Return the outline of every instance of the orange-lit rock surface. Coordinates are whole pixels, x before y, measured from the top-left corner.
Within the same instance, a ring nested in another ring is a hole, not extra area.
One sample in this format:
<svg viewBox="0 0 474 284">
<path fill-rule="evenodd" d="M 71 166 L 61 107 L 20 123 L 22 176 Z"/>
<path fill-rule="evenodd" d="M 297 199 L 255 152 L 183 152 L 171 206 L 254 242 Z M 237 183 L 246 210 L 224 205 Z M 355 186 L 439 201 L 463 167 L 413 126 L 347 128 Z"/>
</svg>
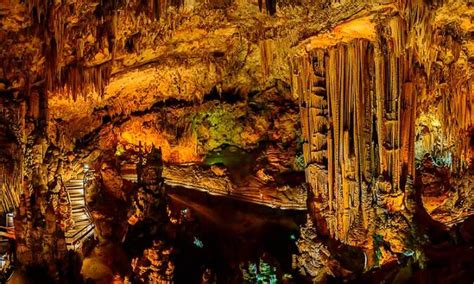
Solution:
<svg viewBox="0 0 474 284">
<path fill-rule="evenodd" d="M 151 248 L 145 250 L 143 256 L 139 258 L 133 259 L 132 264 L 132 268 L 137 275 L 140 280 L 144 283 L 150 282 L 155 283 L 172 283 L 174 268 L 174 264 L 170 259 L 170 255 L 172 251 L 172 248 L 168 248 L 162 243 L 158 242 L 153 244 Z"/>
<path fill-rule="evenodd" d="M 180 233 L 163 214 L 169 209 L 168 190 L 188 196 L 182 199 L 203 198 L 197 192 L 207 193 L 205 199 L 221 198 L 245 203 L 250 211 L 261 206 L 280 214 L 307 209 L 309 219 L 301 223 L 300 234 L 290 234 L 297 248 L 289 275 L 297 281 L 365 280 L 382 281 L 422 280 L 429 275 L 454 275 L 450 282 L 473 282 L 452 256 L 457 251 L 472 251 L 474 140 L 474 41 L 474 4 L 465 0 L 341 0 L 291 1 L 286 0 L 104 1 L 37 1 L 0 0 L 0 207 L 3 212 L 15 212 L 16 255 L 18 267 L 41 266 L 58 283 L 69 277 L 105 281 L 172 282 L 174 271 L 184 271 L 170 256 L 170 243 L 174 243 L 178 257 L 181 249 L 213 254 L 197 236 L 198 221 L 185 224 Z M 66 257 L 67 233 L 73 226 L 70 194 L 64 185 L 75 178 L 80 186 L 85 175 L 84 199 L 95 227 L 95 235 Z M 290 279 L 276 268 L 256 269 L 251 277 Z M 122 250 L 126 243 L 120 265 L 107 258 Z M 237 275 L 239 260 L 234 260 L 225 273 Z M 63 260 L 69 265 L 65 273 L 55 272 Z M 82 275 L 72 267 L 83 259 Z M 443 258 L 453 260 L 441 269 Z M 197 275 L 212 269 L 204 265 Z M 136 247 L 132 240 L 146 240 Z M 217 273 L 218 282 L 227 277 Z M 155 181 L 148 185 L 141 177 Z M 206 264 L 220 261 L 205 259 Z"/>
</svg>

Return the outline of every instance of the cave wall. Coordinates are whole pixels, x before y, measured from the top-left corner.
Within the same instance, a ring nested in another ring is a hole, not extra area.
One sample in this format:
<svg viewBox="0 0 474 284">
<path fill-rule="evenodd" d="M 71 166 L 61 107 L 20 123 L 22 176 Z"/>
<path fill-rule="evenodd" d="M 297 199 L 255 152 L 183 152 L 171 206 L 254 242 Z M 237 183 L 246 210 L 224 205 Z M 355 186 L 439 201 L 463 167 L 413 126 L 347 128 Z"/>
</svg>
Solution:
<svg viewBox="0 0 474 284">
<path fill-rule="evenodd" d="M 24 263 L 32 263 L 33 255 L 42 249 L 31 247 L 34 242 L 52 247 L 50 234 L 62 235 L 53 224 L 65 222 L 63 215 L 48 207 L 60 181 L 81 174 L 84 163 L 95 161 L 102 152 L 136 149 L 143 139 L 162 147 L 164 160 L 171 163 L 200 162 L 212 150 L 226 143 L 251 151 L 264 141 L 276 144 L 261 153 L 275 154 L 276 171 L 287 171 L 295 162 L 300 138 L 309 188 L 308 207 L 312 221 L 308 231 L 363 249 L 369 259 L 367 267 L 392 260 L 406 249 L 412 212 L 410 197 L 417 174 L 415 166 L 427 152 L 461 176 L 472 165 L 474 109 L 472 66 L 474 50 L 472 40 L 472 5 L 465 1 L 241 1 L 76 1 L 72 2 L 3 0 L 0 7 L 0 108 L 2 207 L 5 212 L 19 206 L 17 234 Z M 392 246 L 382 257 L 376 255 L 378 235 Z M 464 189 L 457 193 L 464 199 L 469 195 L 470 182 L 462 183 L 460 177 L 453 183 Z M 58 248 L 59 259 L 64 253 Z"/>
<path fill-rule="evenodd" d="M 369 265 L 373 264 L 373 238 L 375 234 L 389 235 L 394 233 L 389 223 L 379 224 L 386 221 L 381 216 L 383 209 L 391 215 L 403 209 L 403 194 L 407 180 L 412 178 L 414 174 L 413 146 L 414 128 L 415 107 L 413 103 L 415 94 L 410 88 L 411 83 L 403 83 L 403 87 L 392 85 L 403 82 L 399 73 L 403 68 L 403 59 L 388 55 L 384 56 L 379 47 L 365 39 L 356 39 L 346 44 L 340 44 L 324 49 L 316 49 L 312 55 L 307 57 L 306 70 L 308 77 L 309 92 L 302 94 L 301 111 L 305 137 L 306 178 L 310 186 L 308 207 L 320 234 L 334 238 L 349 245 L 364 248 L 369 256 Z M 403 251 L 403 240 L 392 235 L 392 251 Z M 398 91 L 403 88 L 404 92 L 400 97 Z"/>
<path fill-rule="evenodd" d="M 306 165 L 306 178 L 309 186 L 308 208 L 318 235 L 327 236 L 348 245 L 363 248 L 368 258 L 367 267 L 381 264 L 393 258 L 393 253 L 402 253 L 412 244 L 410 229 L 414 211 L 410 202 L 415 178 L 415 140 L 420 134 L 415 132 L 420 119 L 436 109 L 435 115 L 439 120 L 439 137 L 435 146 L 449 152 L 452 160 L 450 167 L 461 173 L 471 161 L 467 156 L 466 142 L 470 139 L 469 130 L 472 125 L 472 94 L 469 90 L 473 75 L 453 71 L 461 65 L 467 53 L 460 52 L 462 41 L 453 39 L 453 34 L 445 31 L 445 26 L 435 26 L 437 5 L 414 1 L 407 3 L 399 2 L 400 15 L 380 17 L 372 21 L 373 27 L 358 28 L 355 20 L 353 33 L 338 40 L 328 37 L 320 36 L 308 41 L 305 50 L 291 58 L 292 92 L 300 99 L 300 110 L 304 143 L 303 148 Z M 378 236 L 390 244 L 391 252 L 384 256 L 376 253 L 377 245 L 374 239 Z M 430 154 L 435 140 L 432 135 L 421 152 Z M 442 93 L 440 101 L 428 103 L 438 92 Z M 337 31 L 342 36 L 346 27 L 342 24 Z M 442 61 L 447 55 L 451 55 L 449 62 Z M 457 138 L 453 140 L 454 131 Z"/>
</svg>

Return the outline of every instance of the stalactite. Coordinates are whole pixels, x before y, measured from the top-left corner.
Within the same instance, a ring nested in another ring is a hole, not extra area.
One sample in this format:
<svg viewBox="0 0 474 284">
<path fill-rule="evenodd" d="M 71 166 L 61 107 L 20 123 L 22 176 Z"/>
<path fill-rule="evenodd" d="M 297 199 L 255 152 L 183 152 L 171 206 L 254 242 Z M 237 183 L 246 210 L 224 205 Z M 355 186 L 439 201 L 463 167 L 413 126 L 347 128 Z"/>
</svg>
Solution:
<svg viewBox="0 0 474 284">
<path fill-rule="evenodd" d="M 77 99 L 78 95 L 85 97 L 92 92 L 96 92 L 102 96 L 105 88 L 107 84 L 111 74 L 112 64 L 110 61 L 104 63 L 97 66 L 85 67 L 76 67 L 68 68 L 66 72 L 67 78 L 65 82 L 65 86 L 64 91 L 69 94 L 75 99 Z"/>
<path fill-rule="evenodd" d="M 347 44 L 343 43 L 331 47 L 310 52 L 308 56 L 300 56 L 291 61 L 293 93 L 300 97 L 300 105 L 303 133 L 305 140 L 303 147 L 305 160 L 307 165 L 306 176 L 312 192 L 310 211 L 317 224 L 329 235 L 346 243 L 368 249 L 368 254 L 372 246 L 370 238 L 376 231 L 376 214 L 372 205 L 375 195 L 380 206 L 392 212 L 400 211 L 402 204 L 404 187 L 409 176 L 414 176 L 414 126 L 416 110 L 415 100 L 416 94 L 414 83 L 409 80 L 410 74 L 411 54 L 402 49 L 403 37 L 393 34 L 394 38 L 388 39 L 399 42 L 394 44 L 381 41 L 373 43 L 363 39 L 356 39 Z M 309 68 L 312 61 L 314 69 Z"/>
<path fill-rule="evenodd" d="M 340 44 L 317 51 L 325 54 L 325 81 L 327 93 L 327 103 L 311 95 L 310 88 L 314 75 L 307 68 L 314 55 L 293 58 L 290 65 L 292 73 L 291 81 L 294 94 L 300 98 L 302 132 L 305 138 L 304 155 L 307 164 L 306 177 L 311 189 L 309 208 L 319 230 L 346 243 L 367 248 L 366 253 L 373 256 L 371 238 L 383 224 L 377 223 L 378 214 L 373 207 L 374 198 L 378 207 L 384 208 L 393 215 L 403 209 L 403 192 L 411 186 L 415 173 L 414 161 L 415 151 L 415 122 L 420 112 L 418 108 L 418 98 L 428 96 L 435 91 L 441 93 L 443 97 L 440 118 L 443 122 L 444 137 L 455 146 L 460 164 L 466 159 L 470 137 L 467 133 L 472 129 L 473 106 L 472 81 L 456 69 L 456 64 L 448 65 L 443 73 L 432 67 L 434 62 L 439 65 L 442 49 L 450 50 L 455 62 L 459 56 L 459 45 L 455 40 L 430 26 L 432 12 L 423 1 L 404 2 L 402 17 L 395 16 L 377 26 L 377 42 L 355 40 L 347 44 Z M 319 112 L 312 110 L 312 106 L 320 106 L 328 111 L 326 140 L 327 167 L 319 162 L 324 156 L 316 150 L 324 147 L 319 136 L 314 134 L 314 129 L 320 129 L 323 123 L 318 123 Z M 432 45 L 442 45 L 441 49 L 433 49 Z M 368 242 L 361 242 L 365 235 Z"/>
<path fill-rule="evenodd" d="M 34 16 L 33 12 L 34 10 L 36 14 L 36 18 L 31 19 L 37 23 L 41 23 L 42 17 L 45 17 L 48 11 L 48 0 L 33 0 L 31 1 L 27 1 L 28 7 L 29 12 L 31 16 Z"/>
<path fill-rule="evenodd" d="M 348 45 L 339 45 L 329 50 L 327 60 L 329 68 L 326 74 L 328 85 L 329 109 L 331 123 L 330 128 L 330 147 L 332 156 L 329 162 L 330 175 L 329 186 L 334 189 L 334 199 L 338 201 L 332 205 L 336 210 L 336 229 L 335 236 L 342 240 L 347 240 L 349 228 L 358 228 L 367 218 L 364 212 L 359 211 L 361 191 L 366 181 L 371 180 L 371 176 L 365 176 L 371 172 L 367 165 L 373 165 L 375 162 L 369 150 L 372 143 L 372 108 L 373 101 L 370 95 L 370 60 L 373 60 L 373 48 L 365 41 L 357 41 Z M 354 227 L 353 224 L 359 224 Z"/>
<path fill-rule="evenodd" d="M 471 80 L 464 71 L 456 70 L 456 64 L 441 62 L 440 57 L 446 49 L 454 56 L 452 62 L 458 61 L 460 54 L 461 39 L 457 37 L 455 27 L 450 29 L 449 25 L 443 28 L 434 27 L 432 23 L 435 17 L 435 8 L 445 4 L 444 0 L 426 2 L 421 0 L 414 1 L 398 1 L 400 17 L 394 17 L 390 23 L 394 46 L 405 46 L 405 51 L 401 51 L 407 54 L 407 60 L 403 68 L 410 70 L 414 70 L 411 60 L 415 60 L 420 63 L 426 75 L 428 82 L 426 86 L 412 87 L 404 86 L 408 91 L 412 89 L 421 89 L 425 94 L 419 97 L 436 97 L 438 93 L 443 98 L 438 108 L 438 116 L 442 125 L 441 149 L 436 149 L 444 155 L 452 154 L 453 158 L 452 168 L 457 171 L 462 171 L 467 165 L 467 159 L 466 155 L 469 141 L 468 131 L 473 125 L 472 85 Z M 406 81 L 416 81 L 415 74 L 402 74 Z M 447 77 L 436 69 L 447 68 Z M 426 150 L 434 149 L 434 145 L 429 145 Z M 426 108 L 423 112 L 430 112 Z"/>
<path fill-rule="evenodd" d="M 185 0 L 148 0 L 144 8 L 147 16 L 154 20 L 167 19 L 168 15 L 168 9 L 170 8 L 174 8 L 179 9 L 184 7 L 185 5 Z"/>
<path fill-rule="evenodd" d="M 474 96 L 472 88 L 473 86 L 472 80 L 468 80 L 463 82 L 452 82 L 448 85 L 453 87 L 451 90 L 441 90 L 443 93 L 443 115 L 443 133 L 447 140 L 444 144 L 451 145 L 455 145 L 454 149 L 450 149 L 455 153 L 456 163 L 452 166 L 457 170 L 461 170 L 467 167 L 468 159 L 468 153 L 470 146 L 470 140 L 471 138 L 469 134 L 474 125 Z"/>
<path fill-rule="evenodd" d="M 94 91 L 101 95 L 111 74 L 111 68 L 115 55 L 116 46 L 115 43 L 115 37 L 117 22 L 117 10 L 119 6 L 117 1 L 102 3 L 96 8 L 97 14 L 88 25 L 89 29 L 86 31 L 96 35 L 96 40 L 99 44 L 99 52 L 105 52 L 106 59 L 100 62 L 91 64 L 86 61 L 90 54 L 84 54 L 85 50 L 83 35 L 79 32 L 71 31 L 67 18 L 75 16 L 74 10 L 64 3 L 54 3 L 46 1 L 36 1 L 30 4 L 30 11 L 33 15 L 33 11 L 40 14 L 38 22 L 39 26 L 44 33 L 45 42 L 44 55 L 46 58 L 46 66 L 45 71 L 46 85 L 49 91 L 58 91 L 69 94 L 75 99 L 80 95 L 85 96 Z M 73 62 L 65 49 L 65 42 L 77 42 L 77 47 Z M 77 5 L 88 5 L 86 4 L 78 3 Z"/>
<path fill-rule="evenodd" d="M 260 50 L 260 54 L 262 69 L 265 80 L 269 77 L 270 73 L 270 66 L 272 65 L 273 57 L 273 44 L 272 40 L 261 40 L 259 43 Z"/>
</svg>

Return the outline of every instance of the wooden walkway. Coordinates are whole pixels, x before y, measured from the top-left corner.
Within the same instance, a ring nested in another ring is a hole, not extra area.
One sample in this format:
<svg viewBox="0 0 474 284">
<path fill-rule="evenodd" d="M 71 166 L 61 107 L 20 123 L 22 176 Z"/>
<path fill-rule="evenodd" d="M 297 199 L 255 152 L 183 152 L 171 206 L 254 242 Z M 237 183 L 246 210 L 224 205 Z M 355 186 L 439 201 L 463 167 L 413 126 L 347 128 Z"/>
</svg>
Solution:
<svg viewBox="0 0 474 284">
<path fill-rule="evenodd" d="M 211 195 L 226 197 L 264 206 L 286 210 L 307 210 L 306 202 L 307 192 L 305 185 L 293 186 L 274 186 L 268 185 L 253 176 L 249 176 L 245 185 L 237 185 L 231 181 L 228 176 L 217 176 L 210 170 L 206 170 L 196 165 L 186 165 L 182 166 L 170 165 L 166 165 L 163 169 L 163 176 L 166 185 L 177 188 L 201 191 Z M 129 166 L 128 168 L 122 171 L 122 177 L 128 180 L 136 181 L 137 177 L 133 166 Z"/>
<path fill-rule="evenodd" d="M 86 207 L 85 200 L 85 196 L 83 179 L 83 178 L 70 180 L 65 184 L 69 197 L 71 203 L 72 211 L 72 218 L 74 222 L 74 226 L 65 232 L 66 242 L 69 249 L 75 250 L 81 247 L 82 241 L 86 239 L 93 234 L 94 230 L 94 225 L 91 218 L 90 214 Z"/>
</svg>

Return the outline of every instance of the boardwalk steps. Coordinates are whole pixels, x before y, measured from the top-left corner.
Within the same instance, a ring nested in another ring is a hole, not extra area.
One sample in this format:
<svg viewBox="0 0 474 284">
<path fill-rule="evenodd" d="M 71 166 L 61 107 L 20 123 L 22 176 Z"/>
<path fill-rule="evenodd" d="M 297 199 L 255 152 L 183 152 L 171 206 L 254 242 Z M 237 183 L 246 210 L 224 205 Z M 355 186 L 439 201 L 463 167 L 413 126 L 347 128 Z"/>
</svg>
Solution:
<svg viewBox="0 0 474 284">
<path fill-rule="evenodd" d="M 74 221 L 74 226 L 68 230 L 67 230 L 65 235 L 68 248 L 75 250 L 81 247 L 83 241 L 92 235 L 94 231 L 94 225 L 92 219 L 88 210 L 85 203 L 85 196 L 84 183 L 82 178 L 69 180 L 65 185 L 67 189 L 68 194 L 72 209 L 72 218 Z"/>
</svg>

